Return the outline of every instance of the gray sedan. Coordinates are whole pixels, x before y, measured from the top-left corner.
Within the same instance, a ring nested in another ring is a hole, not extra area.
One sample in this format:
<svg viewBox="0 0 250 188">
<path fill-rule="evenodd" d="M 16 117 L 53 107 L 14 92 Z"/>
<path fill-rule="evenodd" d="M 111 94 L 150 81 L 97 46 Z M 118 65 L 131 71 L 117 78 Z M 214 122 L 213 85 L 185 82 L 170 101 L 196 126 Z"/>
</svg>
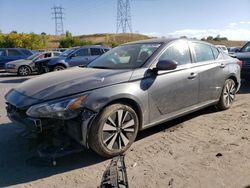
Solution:
<svg viewBox="0 0 250 188">
<path fill-rule="evenodd" d="M 5 71 L 9 73 L 16 73 L 21 76 L 27 76 L 31 74 L 32 72 L 36 72 L 37 71 L 35 67 L 35 62 L 38 60 L 44 59 L 45 58 L 56 57 L 60 55 L 60 52 L 46 51 L 48 52 L 38 53 L 34 54 L 30 56 L 25 59 L 22 59 L 8 62 L 5 66 Z"/>
<path fill-rule="evenodd" d="M 44 75 L 26 81 L 6 94 L 8 116 L 12 120 L 36 128 L 45 133 L 48 129 L 50 134 L 54 133 L 56 138 L 60 134 L 67 135 L 83 146 L 89 147 L 100 155 L 107 157 L 118 155 L 126 151 L 136 139 L 138 131 L 142 130 L 212 105 L 216 105 L 220 110 L 225 110 L 231 107 L 240 86 L 240 69 L 239 60 L 222 53 L 213 45 L 200 41 L 184 39 L 155 39 L 128 43 L 115 48 L 104 54 L 85 67 L 74 68 Z"/>
</svg>

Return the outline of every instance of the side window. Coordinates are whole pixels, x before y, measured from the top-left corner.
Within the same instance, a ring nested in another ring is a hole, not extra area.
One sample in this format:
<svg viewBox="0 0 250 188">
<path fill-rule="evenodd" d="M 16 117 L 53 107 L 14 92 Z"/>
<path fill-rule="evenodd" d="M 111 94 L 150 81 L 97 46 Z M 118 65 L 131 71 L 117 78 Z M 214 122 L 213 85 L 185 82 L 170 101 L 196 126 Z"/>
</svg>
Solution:
<svg viewBox="0 0 250 188">
<path fill-rule="evenodd" d="M 78 56 L 88 56 L 89 55 L 88 50 L 87 48 L 83 48 L 85 49 L 80 49 L 76 52 L 75 53 L 76 58 Z"/>
<path fill-rule="evenodd" d="M 0 57 L 2 57 L 6 56 L 6 53 L 4 49 L 0 49 Z"/>
<path fill-rule="evenodd" d="M 220 52 L 219 51 L 217 48 L 212 46 L 211 48 L 213 52 L 214 58 L 217 59 L 219 55 Z"/>
<path fill-rule="evenodd" d="M 90 49 L 91 53 L 91 56 L 97 56 L 103 54 L 102 50 L 99 48 L 92 48 Z"/>
<path fill-rule="evenodd" d="M 30 50 L 22 49 L 21 48 L 22 53 L 23 53 L 28 56 L 33 55 L 33 54 Z"/>
<path fill-rule="evenodd" d="M 170 60 L 174 60 L 179 63 L 177 64 L 180 65 L 191 63 L 190 51 L 188 45 L 189 44 L 185 41 L 178 41 L 173 44 L 169 46 L 161 56 L 159 59 L 160 60 L 168 59 Z"/>
<path fill-rule="evenodd" d="M 22 56 L 22 54 L 17 50 L 13 49 L 9 49 L 8 52 L 8 56 Z"/>
<path fill-rule="evenodd" d="M 201 62 L 213 60 L 215 59 L 214 56 L 214 55 L 210 46 L 210 45 L 205 44 L 201 43 L 192 42 L 191 45 L 192 46 L 195 53 L 196 61 L 197 62 Z"/>
<path fill-rule="evenodd" d="M 241 52 L 250 52 L 250 43 L 248 43 L 242 47 Z"/>
</svg>

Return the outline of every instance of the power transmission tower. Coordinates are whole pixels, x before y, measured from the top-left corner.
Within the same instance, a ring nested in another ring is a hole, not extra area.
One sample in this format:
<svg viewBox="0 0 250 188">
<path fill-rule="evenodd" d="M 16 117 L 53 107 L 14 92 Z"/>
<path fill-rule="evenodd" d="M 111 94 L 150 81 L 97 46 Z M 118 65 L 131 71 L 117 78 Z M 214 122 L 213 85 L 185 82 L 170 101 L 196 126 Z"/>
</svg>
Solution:
<svg viewBox="0 0 250 188">
<path fill-rule="evenodd" d="M 63 6 L 56 6 L 54 5 L 53 9 L 52 7 L 53 13 L 52 11 L 53 18 L 55 21 L 55 34 L 57 35 L 64 34 L 64 27 L 63 22 L 64 16 L 63 18 L 64 13 L 63 10 L 64 12 L 64 8 L 61 7 Z"/>
<path fill-rule="evenodd" d="M 130 4 L 130 0 L 117 0 L 117 25 L 116 32 L 117 34 L 120 30 L 121 28 L 122 33 L 127 33 L 127 31 L 131 32 L 132 34 L 132 26 Z"/>
</svg>

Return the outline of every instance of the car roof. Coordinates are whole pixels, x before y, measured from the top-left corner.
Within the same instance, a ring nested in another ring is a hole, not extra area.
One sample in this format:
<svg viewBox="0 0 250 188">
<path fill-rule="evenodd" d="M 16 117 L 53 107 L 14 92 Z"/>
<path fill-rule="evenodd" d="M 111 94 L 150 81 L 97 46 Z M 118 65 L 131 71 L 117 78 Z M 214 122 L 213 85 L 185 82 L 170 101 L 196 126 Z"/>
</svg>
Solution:
<svg viewBox="0 0 250 188">
<path fill-rule="evenodd" d="M 154 39 L 149 39 L 136 41 L 130 42 L 124 44 L 122 45 L 132 44 L 136 44 L 151 43 L 156 43 L 167 44 L 171 42 L 179 40 L 183 40 L 195 42 L 198 42 L 213 46 L 214 46 L 214 45 L 207 42 L 195 39 L 181 38 L 152 38 Z"/>
</svg>

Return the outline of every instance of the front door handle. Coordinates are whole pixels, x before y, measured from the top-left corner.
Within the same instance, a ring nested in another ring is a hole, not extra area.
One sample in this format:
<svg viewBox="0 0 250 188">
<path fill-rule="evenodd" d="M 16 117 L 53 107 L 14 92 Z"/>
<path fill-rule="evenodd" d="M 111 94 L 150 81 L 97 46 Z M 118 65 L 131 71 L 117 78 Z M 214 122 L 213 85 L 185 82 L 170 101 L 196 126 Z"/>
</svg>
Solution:
<svg viewBox="0 0 250 188">
<path fill-rule="evenodd" d="M 187 78 L 189 79 L 193 79 L 196 78 L 198 74 L 193 72 L 189 74 L 191 75 Z"/>
<path fill-rule="evenodd" d="M 221 63 L 220 67 L 223 68 L 225 68 L 225 64 L 223 63 Z"/>
</svg>

